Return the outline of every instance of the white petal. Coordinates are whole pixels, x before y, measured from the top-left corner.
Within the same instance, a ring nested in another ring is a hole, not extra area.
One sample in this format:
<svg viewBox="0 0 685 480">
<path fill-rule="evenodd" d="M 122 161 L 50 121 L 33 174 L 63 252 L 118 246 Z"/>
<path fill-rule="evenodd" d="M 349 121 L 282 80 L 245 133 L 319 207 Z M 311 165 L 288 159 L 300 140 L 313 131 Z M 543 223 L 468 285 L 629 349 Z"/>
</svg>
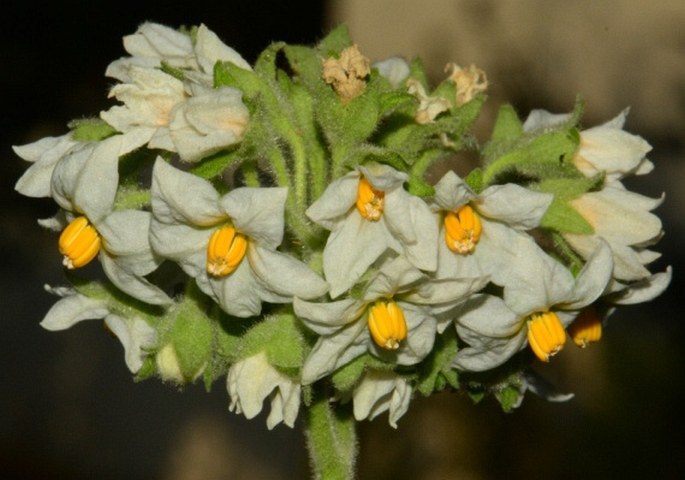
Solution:
<svg viewBox="0 0 685 480">
<path fill-rule="evenodd" d="M 367 328 L 365 322 L 354 322 L 332 335 L 320 337 L 305 361 L 301 373 L 303 386 L 312 383 L 366 352 L 368 335 L 364 330 Z"/>
<path fill-rule="evenodd" d="M 149 241 L 154 252 L 161 257 L 170 259 L 179 264 L 188 275 L 195 277 L 206 271 L 207 259 L 207 246 L 213 230 L 209 229 L 203 229 L 181 224 L 170 225 L 162 223 L 153 219 L 151 223 Z"/>
<path fill-rule="evenodd" d="M 101 250 L 99 257 L 102 266 L 105 273 L 111 282 L 122 291 L 137 299 L 150 304 L 159 305 L 166 305 L 171 303 L 171 299 L 158 287 L 151 283 L 143 277 L 132 273 L 127 269 L 118 264 L 116 257 L 111 257 L 106 251 Z"/>
<path fill-rule="evenodd" d="M 286 298 L 285 302 L 289 303 L 295 296 L 304 299 L 311 299 L 319 297 L 327 292 L 328 284 L 305 264 L 287 254 L 263 248 L 251 242 L 247 253 L 249 262 L 253 271 L 264 286 L 278 295 Z"/>
<path fill-rule="evenodd" d="M 569 310 L 574 310 L 582 308 L 594 302 L 604 291 L 612 275 L 613 267 L 612 253 L 609 247 L 605 242 L 601 242 L 598 248 L 588 260 L 586 264 L 576 278 L 575 286 L 567 299 L 557 307 Z"/>
<path fill-rule="evenodd" d="M 295 313 L 302 322 L 309 328 L 320 335 L 331 335 L 347 324 L 359 318 L 362 314 L 365 307 L 363 303 L 357 300 L 351 299 L 346 299 L 338 301 L 325 303 L 314 303 L 295 298 L 293 304 Z"/>
<path fill-rule="evenodd" d="M 329 236 L 324 251 L 323 259 L 325 277 L 331 287 L 329 294 L 335 298 L 350 288 L 365 273 L 367 269 L 388 247 L 388 234 L 384 223 L 367 221 L 360 216 L 357 211 L 352 211 L 336 230 L 332 231 Z"/>
<path fill-rule="evenodd" d="M 132 373 L 136 373 L 142 367 L 144 359 L 147 355 L 146 349 L 150 348 L 155 345 L 157 338 L 156 330 L 139 317 L 125 318 L 110 313 L 105 319 L 105 323 L 110 330 L 117 336 L 125 350 L 125 361 L 127 366 Z"/>
<path fill-rule="evenodd" d="M 377 69 L 380 75 L 388 80 L 393 87 L 394 88 L 401 86 L 410 73 L 410 67 L 406 60 L 398 56 L 394 56 L 380 61 L 374 62 L 372 67 Z"/>
<path fill-rule="evenodd" d="M 539 226 L 540 221 L 553 199 L 552 194 L 534 192 L 514 184 L 498 185 L 487 188 L 478 198 L 475 204 L 478 212 L 485 216 L 505 223 L 510 226 L 523 230 L 528 230 Z"/>
<path fill-rule="evenodd" d="M 448 171 L 435 185 L 435 190 L 434 201 L 441 209 L 449 211 L 456 210 L 476 197 L 467 184 L 452 171 Z"/>
<path fill-rule="evenodd" d="M 14 152 L 24 160 L 34 162 L 20 178 L 14 188 L 23 195 L 31 197 L 50 197 L 50 183 L 52 174 L 56 165 L 63 157 L 77 142 L 71 139 L 71 135 L 67 134 L 60 137 L 46 137 L 27 145 L 13 147 Z"/>
<path fill-rule="evenodd" d="M 243 318 L 258 315 L 261 311 L 261 304 L 263 299 L 269 295 L 265 288 L 257 282 L 247 259 L 243 257 L 243 260 L 234 272 L 224 277 L 218 277 L 208 276 L 206 272 L 197 277 L 198 285 L 203 279 L 208 279 L 210 285 L 217 298 L 219 303 L 223 310 L 232 315 Z"/>
<path fill-rule="evenodd" d="M 426 279 L 426 276 L 409 262 L 405 257 L 400 256 L 384 262 L 378 271 L 369 282 L 365 290 L 363 297 L 364 301 L 373 301 L 381 297 L 387 297 L 406 290 L 414 286 L 421 281 Z"/>
<path fill-rule="evenodd" d="M 95 226 L 103 239 L 105 249 L 114 256 L 122 267 L 138 275 L 146 275 L 158 267 L 161 261 L 153 255 L 148 238 L 151 214 L 147 212 L 135 210 L 122 210 L 113 212 Z"/>
<path fill-rule="evenodd" d="M 526 345 L 526 332 L 523 330 L 512 337 L 504 338 L 485 338 L 484 341 L 475 348 L 469 347 L 459 350 L 452 364 L 452 366 L 458 369 L 468 371 L 484 371 L 492 369 L 504 363 Z M 458 326 L 458 331 L 460 336 L 465 337 L 464 329 L 460 330 Z"/>
<path fill-rule="evenodd" d="M 428 206 L 423 200 L 408 193 L 401 189 L 396 189 L 386 195 L 385 210 L 383 216 L 390 234 L 402 243 L 405 254 L 410 262 L 418 268 L 427 271 L 435 271 L 437 267 L 437 255 L 438 225 Z"/>
<path fill-rule="evenodd" d="M 178 57 L 182 58 L 190 55 L 192 51 L 192 41 L 188 35 L 178 31 L 162 25 L 150 22 L 146 22 L 140 26 L 135 34 L 129 35 L 124 37 L 124 47 L 128 53 L 138 56 L 168 58 Z"/>
<path fill-rule="evenodd" d="M 455 320 L 458 326 L 466 328 L 472 332 L 474 332 L 485 340 L 486 337 L 499 338 L 505 338 L 513 336 L 523 327 L 524 320 L 509 308 L 501 298 L 490 295 L 480 294 L 475 294 L 464 305 Z"/>
<path fill-rule="evenodd" d="M 571 118 L 571 114 L 554 114 L 541 109 L 534 109 L 529 114 L 523 125 L 523 130 L 526 132 L 531 132 L 537 130 L 537 129 L 552 128 L 561 124 L 567 121 Z"/>
<path fill-rule="evenodd" d="M 218 61 L 228 61 L 246 70 L 252 70 L 251 66 L 233 49 L 222 42 L 215 33 L 210 30 L 202 23 L 197 31 L 195 50 L 199 62 L 203 70 L 208 73 L 213 73 L 214 64 Z"/>
<path fill-rule="evenodd" d="M 220 205 L 231 218 L 236 229 L 256 241 L 266 248 L 274 249 L 279 246 L 282 241 L 285 224 L 284 220 L 285 204 L 287 197 L 287 188 L 255 188 L 243 187 L 232 191 L 221 198 Z"/>
<path fill-rule="evenodd" d="M 54 331 L 66 329 L 83 320 L 96 319 L 104 318 L 109 312 L 104 301 L 96 300 L 77 294 L 72 294 L 63 298 L 53 305 L 47 313 L 40 325 L 45 329 Z"/>
<path fill-rule="evenodd" d="M 208 181 L 182 171 L 168 164 L 158 157 L 154 166 L 151 190 L 153 215 L 162 222 L 172 224 L 180 222 L 201 226 L 215 225 L 223 220 L 226 216 L 219 207 L 219 195 Z"/>
<path fill-rule="evenodd" d="M 311 220 L 329 230 L 334 230 L 339 222 L 344 221 L 350 210 L 355 205 L 360 176 L 358 172 L 354 171 L 332 182 L 326 189 L 320 198 L 318 199 L 307 209 L 306 214 Z"/>
<path fill-rule="evenodd" d="M 623 305 L 628 305 L 646 302 L 651 300 L 662 294 L 671 282 L 672 276 L 672 269 L 669 265 L 665 271 L 653 275 L 638 282 L 628 285 L 625 289 L 610 297 L 612 303 Z"/>
<path fill-rule="evenodd" d="M 411 388 L 408 381 L 393 372 L 373 370 L 367 372 L 353 393 L 353 408 L 355 419 L 359 421 L 366 419 L 371 420 L 385 411 L 389 411 L 389 423 L 393 428 L 397 428 L 397 421 L 407 411 L 411 397 Z"/>
</svg>

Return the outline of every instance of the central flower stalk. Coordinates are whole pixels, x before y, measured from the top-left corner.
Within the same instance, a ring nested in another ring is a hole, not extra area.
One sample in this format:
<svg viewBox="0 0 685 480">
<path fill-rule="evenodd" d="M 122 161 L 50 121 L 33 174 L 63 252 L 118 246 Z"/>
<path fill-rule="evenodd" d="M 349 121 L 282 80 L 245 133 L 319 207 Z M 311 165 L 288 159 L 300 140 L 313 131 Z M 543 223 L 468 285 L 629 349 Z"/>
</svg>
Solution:
<svg viewBox="0 0 685 480">
<path fill-rule="evenodd" d="M 218 277 L 229 275 L 237 268 L 245 255 L 247 248 L 247 238 L 242 234 L 237 232 L 232 226 L 225 225 L 213 233 L 209 241 L 207 249 L 207 272 L 211 275 Z"/>
<path fill-rule="evenodd" d="M 468 205 L 465 205 L 456 211 L 451 211 L 447 213 L 444 219 L 445 233 L 445 240 L 449 249 L 455 253 L 462 255 L 468 255 L 474 251 L 480 238 L 482 228 L 480 220 L 473 208 Z"/>
<path fill-rule="evenodd" d="M 405 318 L 402 309 L 393 301 L 387 301 L 379 300 L 370 307 L 368 313 L 368 324 L 371 335 L 375 343 L 381 347 L 390 350 L 394 350 L 398 348 L 401 341 L 405 339 L 407 335 L 407 327 Z"/>
<path fill-rule="evenodd" d="M 66 268 L 71 269 L 79 268 L 89 263 L 99 253 L 102 243 L 100 236 L 95 228 L 85 216 L 79 216 L 69 223 L 69 224 L 62 232 L 58 241 L 58 247 L 61 254 L 64 255 L 63 264 Z"/>
<path fill-rule="evenodd" d="M 370 221 L 379 221 L 382 215 L 384 207 L 384 192 L 373 188 L 365 177 L 361 177 L 359 183 L 356 204 L 357 209 L 363 218 Z"/>
<path fill-rule="evenodd" d="M 566 341 L 566 333 L 557 315 L 551 311 L 532 314 L 528 322 L 528 340 L 532 350 L 539 359 L 544 362 L 548 362 L 551 356 L 556 355 L 563 347 Z"/>
</svg>

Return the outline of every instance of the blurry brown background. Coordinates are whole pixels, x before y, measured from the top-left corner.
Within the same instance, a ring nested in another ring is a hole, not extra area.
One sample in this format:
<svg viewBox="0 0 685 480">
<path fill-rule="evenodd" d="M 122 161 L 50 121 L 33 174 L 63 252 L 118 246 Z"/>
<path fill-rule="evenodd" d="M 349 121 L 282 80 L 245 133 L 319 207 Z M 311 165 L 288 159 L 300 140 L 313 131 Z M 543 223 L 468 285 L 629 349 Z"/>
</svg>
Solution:
<svg viewBox="0 0 685 480">
<path fill-rule="evenodd" d="M 614 478 L 619 477 L 678 478 L 685 475 L 685 436 L 680 425 L 684 395 L 682 289 L 685 188 L 685 35 L 685 5 L 681 0 L 519 1 L 435 0 L 344 0 L 324 2 L 254 0 L 250 2 L 192 2 L 177 10 L 162 2 L 48 4 L 38 8 L 30 2 L 5 2 L 2 20 L 2 89 L 0 247 L 2 253 L 0 379 L 0 479 L 287 479 L 308 477 L 301 430 L 280 426 L 268 433 L 264 414 L 251 422 L 227 411 L 228 395 L 220 381 L 209 395 L 198 385 L 181 392 L 155 381 L 132 384 L 119 343 L 105 333 L 98 322 L 85 322 L 61 334 L 44 331 L 37 325 L 54 300 L 42 290 L 43 283 L 60 284 L 62 276 L 54 235 L 39 228 L 34 221 L 54 214 L 52 201 L 19 197 L 12 187 L 27 165 L 12 153 L 10 146 L 65 133 L 68 120 L 97 113 L 111 104 L 105 95 L 112 82 L 102 76 L 107 63 L 125 54 L 120 40 L 147 19 L 174 26 L 203 22 L 250 61 L 272 40 L 313 44 L 329 26 L 345 20 L 361 50 L 374 60 L 398 53 L 408 58 L 420 55 L 437 82 L 446 63 L 476 64 L 487 72 L 491 84 L 489 105 L 478 125 L 479 135 L 486 139 L 496 106 L 510 101 L 523 116 L 533 107 L 567 112 L 579 92 L 586 100 L 585 126 L 597 125 L 631 105 L 626 129 L 644 136 L 653 146 L 654 173 L 629 182 L 630 187 L 651 197 L 667 191 L 666 203 L 658 209 L 666 231 L 654 271 L 674 265 L 674 281 L 666 294 L 650 304 L 624 308 L 614 315 L 601 343 L 583 351 L 569 347 L 540 372 L 577 397 L 567 404 L 549 404 L 530 395 L 516 413 L 503 414 L 491 400 L 475 407 L 459 393 L 415 400 L 396 431 L 388 427 L 386 415 L 360 425 L 360 479 Z"/>
</svg>

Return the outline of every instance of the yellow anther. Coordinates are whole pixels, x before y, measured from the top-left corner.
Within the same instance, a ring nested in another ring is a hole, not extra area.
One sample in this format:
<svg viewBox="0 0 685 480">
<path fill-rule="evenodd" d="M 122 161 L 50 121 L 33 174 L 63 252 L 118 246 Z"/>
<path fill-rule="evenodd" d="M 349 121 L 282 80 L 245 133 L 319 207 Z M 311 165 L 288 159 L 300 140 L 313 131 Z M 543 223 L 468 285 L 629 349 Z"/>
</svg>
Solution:
<svg viewBox="0 0 685 480">
<path fill-rule="evenodd" d="M 479 217 L 469 205 L 465 205 L 455 212 L 451 211 L 447 213 L 444 219 L 445 231 L 445 240 L 448 247 L 455 253 L 463 255 L 468 255 L 474 251 L 480 238 L 482 227 Z"/>
<path fill-rule="evenodd" d="M 356 203 L 356 207 L 362 217 L 370 221 L 379 221 L 382 215 L 384 207 L 384 192 L 374 189 L 365 177 L 361 177 L 358 187 L 358 191 Z"/>
<path fill-rule="evenodd" d="M 378 301 L 368 309 L 368 324 L 371 335 L 375 343 L 381 347 L 390 350 L 394 350 L 398 348 L 401 341 L 405 339 L 407 334 L 407 325 L 401 308 L 393 301 Z"/>
<path fill-rule="evenodd" d="M 207 272 L 211 275 L 219 277 L 228 275 L 236 269 L 242 260 L 246 252 L 247 246 L 247 239 L 244 235 L 239 233 L 231 226 L 225 225 L 214 232 L 209 241 L 207 251 Z"/>
<path fill-rule="evenodd" d="M 64 255 L 63 265 L 69 269 L 79 268 L 87 264 L 96 257 L 100 250 L 101 246 L 101 239 L 96 229 L 85 216 L 79 216 L 71 222 L 61 233 L 58 243 L 58 247 L 61 254 Z"/>
<path fill-rule="evenodd" d="M 556 314 L 552 312 L 533 313 L 528 322 L 528 340 L 532 350 L 541 361 L 548 362 L 550 357 L 562 350 L 566 340 L 566 334 L 564 328 Z"/>
<path fill-rule="evenodd" d="M 602 335 L 602 325 L 601 318 L 593 307 L 588 307 L 581 312 L 571 324 L 568 328 L 568 333 L 575 344 L 583 349 L 590 343 L 596 342 L 600 340 Z"/>
</svg>

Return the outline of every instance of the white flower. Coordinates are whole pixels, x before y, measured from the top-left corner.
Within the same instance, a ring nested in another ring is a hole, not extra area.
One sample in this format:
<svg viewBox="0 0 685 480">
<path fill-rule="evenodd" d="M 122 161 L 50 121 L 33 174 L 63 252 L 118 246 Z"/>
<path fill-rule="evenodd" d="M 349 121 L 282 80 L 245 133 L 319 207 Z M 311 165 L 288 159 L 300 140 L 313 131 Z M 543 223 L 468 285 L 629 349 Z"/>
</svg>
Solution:
<svg viewBox="0 0 685 480">
<path fill-rule="evenodd" d="M 564 328 L 570 324 L 579 310 L 595 301 L 604 291 L 611 276 L 612 268 L 611 252 L 605 244 L 601 244 L 575 279 L 565 267 L 547 255 L 532 241 L 519 237 L 513 246 L 520 255 L 507 269 L 511 277 L 505 284 L 503 299 L 489 294 L 476 294 L 466 302 L 455 320 L 457 333 L 468 346 L 459 350 L 453 364 L 458 369 L 470 371 L 482 371 L 494 368 L 502 364 L 527 344 L 531 326 L 538 319 L 549 323 L 551 327 Z M 550 342 L 542 359 L 546 360 L 564 346 L 565 334 L 561 329 L 561 337 Z"/>
<path fill-rule="evenodd" d="M 169 124 L 171 111 L 178 104 L 184 102 L 187 96 L 183 82 L 161 70 L 134 66 L 130 66 L 129 73 L 130 81 L 116 85 L 111 90 L 109 96 L 114 97 L 125 104 L 113 106 L 109 110 L 100 112 L 100 117 L 110 125 L 123 134 L 125 139 L 135 148 L 149 143 L 150 148 L 163 148 L 171 151 L 175 151 L 169 138 Z"/>
<path fill-rule="evenodd" d="M 388 80 L 394 89 L 401 86 L 410 74 L 410 67 L 406 60 L 398 56 L 394 56 L 371 64 L 373 68 L 377 69 L 380 75 Z"/>
<path fill-rule="evenodd" d="M 572 248 L 584 258 L 588 258 L 600 242 L 606 242 L 610 245 L 614 260 L 614 278 L 623 281 L 631 281 L 646 278 L 651 274 L 645 265 L 655 260 L 660 256 L 658 253 L 644 248 L 657 242 L 663 234 L 661 220 L 650 212 L 662 203 L 663 198 L 653 199 L 624 189 L 620 182 L 612 182 L 599 191 L 585 193 L 568 203 L 587 220 L 594 230 L 593 234 L 587 235 L 567 233 L 563 235 Z"/>
<path fill-rule="evenodd" d="M 160 68 L 162 61 L 172 67 L 182 70 L 195 81 L 199 81 L 207 86 L 212 86 L 212 76 L 214 65 L 217 61 L 226 61 L 231 62 L 244 69 L 251 70 L 250 65 L 233 49 L 222 43 L 216 35 L 203 24 L 198 27 L 194 43 L 188 34 L 179 31 L 156 23 L 146 22 L 140 26 L 136 33 L 124 37 L 124 46 L 127 52 L 133 56 L 120 59 L 111 63 L 106 70 L 106 75 L 117 79 L 123 82 L 131 82 L 130 72 L 131 66 L 136 66 L 148 68 Z"/>
<path fill-rule="evenodd" d="M 264 400 L 270 397 L 271 403 L 271 411 L 267 419 L 267 427 L 271 429 L 281 422 L 292 428 L 296 419 L 300 404 L 301 387 L 298 381 L 280 372 L 270 364 L 265 351 L 239 361 L 230 367 L 227 378 L 227 387 L 231 400 L 229 409 L 239 414 L 243 413 L 247 419 L 252 419 L 261 412 Z"/>
<path fill-rule="evenodd" d="M 64 297 L 52 306 L 41 323 L 41 326 L 48 330 L 55 331 L 64 330 L 84 320 L 104 318 L 105 323 L 109 329 L 120 341 L 124 348 L 126 365 L 133 374 L 141 368 L 149 350 L 156 345 L 157 338 L 156 331 L 145 320 L 135 315 L 126 316 L 111 310 L 106 301 L 89 298 L 77 293 L 73 289 L 53 288 L 46 286 L 46 290 Z"/>
<path fill-rule="evenodd" d="M 118 184 L 118 163 L 122 150 L 122 137 L 117 135 L 96 143 L 84 143 L 73 149 L 55 167 L 51 180 L 52 197 L 64 211 L 64 216 L 59 215 L 53 220 L 66 227 L 60 238 L 60 248 L 65 256 L 65 266 L 72 269 L 81 266 L 97 255 L 108 278 L 122 291 L 142 301 L 154 304 L 165 304 L 171 301 L 163 291 L 146 280 L 144 276 L 156 269 L 161 262 L 151 251 L 147 234 L 150 222 L 151 213 L 137 210 L 113 210 Z M 82 253 L 83 248 L 88 248 L 90 252 Z"/>
<path fill-rule="evenodd" d="M 481 278 L 444 281 L 432 281 L 401 256 L 386 262 L 368 283 L 360 299 L 345 299 L 327 303 L 311 303 L 295 298 L 293 304 L 296 314 L 304 324 L 321 336 L 303 365 L 302 374 L 302 384 L 309 384 L 339 368 L 367 351 L 391 363 L 410 365 L 418 363 L 431 351 L 440 324 L 444 324 L 441 315 L 483 287 L 487 280 Z"/>
<path fill-rule="evenodd" d="M 31 197 L 49 197 L 51 193 L 50 181 L 55 167 L 58 163 L 77 142 L 71 138 L 71 133 L 58 137 L 46 137 L 27 145 L 12 147 L 16 154 L 23 159 L 33 163 L 20 178 L 16 184 L 15 189 L 23 195 Z"/>
<path fill-rule="evenodd" d="M 652 170 L 653 164 L 644 156 L 651 150 L 651 146 L 642 138 L 624 131 L 623 128 L 628 112 L 627 108 L 613 119 L 601 125 L 580 132 L 580 146 L 572 161 L 577 168 L 585 175 L 590 177 L 602 172 L 606 174 L 607 181 L 611 182 L 632 174 L 645 174 Z M 570 114 L 552 114 L 542 110 L 533 110 L 523 125 L 524 131 L 530 131 L 562 124 L 570 118 Z"/>
<path fill-rule="evenodd" d="M 260 314 L 262 302 L 289 303 L 295 295 L 305 298 L 315 298 L 324 294 L 329 286 L 303 263 L 286 254 L 276 251 L 283 238 L 285 204 L 287 193 L 285 188 L 238 188 L 223 196 L 219 195 L 208 181 L 177 169 L 158 158 L 153 169 L 152 192 L 153 219 L 150 231 L 150 240 L 157 253 L 178 263 L 188 275 L 194 277 L 201 290 L 211 296 L 228 313 L 242 318 Z"/>
<path fill-rule="evenodd" d="M 390 371 L 376 370 L 368 370 L 353 392 L 353 409 L 355 420 L 360 421 L 366 419 L 371 420 L 385 411 L 389 412 L 388 422 L 393 428 L 397 428 L 397 421 L 405 414 L 408 409 L 412 394 L 410 381 Z"/>
<path fill-rule="evenodd" d="M 321 197 L 305 212 L 313 221 L 331 231 L 324 252 L 324 275 L 331 286 L 330 295 L 334 298 L 349 289 L 366 271 L 368 267 L 388 249 L 404 255 L 417 268 L 427 271 L 435 271 L 437 264 L 437 225 L 428 207 L 423 200 L 408 193 L 402 187 L 408 176 L 384 165 L 374 165 L 358 169 L 331 183 Z"/>
<path fill-rule="evenodd" d="M 186 101 L 177 105 L 170 114 L 169 134 L 174 147 L 183 161 L 192 162 L 197 161 L 210 154 L 241 141 L 246 130 L 249 120 L 249 113 L 242 101 L 242 92 L 234 88 L 228 87 L 217 89 L 198 87 L 193 87 L 193 96 Z"/>
<path fill-rule="evenodd" d="M 526 242 L 529 237 L 525 232 L 538 226 L 542 217 L 553 199 L 551 194 L 538 193 L 513 184 L 491 186 L 477 196 L 454 172 L 448 171 L 436 185 L 433 208 L 440 218 L 440 230 L 438 252 L 438 266 L 436 274 L 439 278 L 451 278 L 489 276 L 493 282 L 501 286 L 505 284 L 512 260 L 521 254 L 515 248 L 518 237 L 522 237 L 521 242 Z"/>
</svg>

